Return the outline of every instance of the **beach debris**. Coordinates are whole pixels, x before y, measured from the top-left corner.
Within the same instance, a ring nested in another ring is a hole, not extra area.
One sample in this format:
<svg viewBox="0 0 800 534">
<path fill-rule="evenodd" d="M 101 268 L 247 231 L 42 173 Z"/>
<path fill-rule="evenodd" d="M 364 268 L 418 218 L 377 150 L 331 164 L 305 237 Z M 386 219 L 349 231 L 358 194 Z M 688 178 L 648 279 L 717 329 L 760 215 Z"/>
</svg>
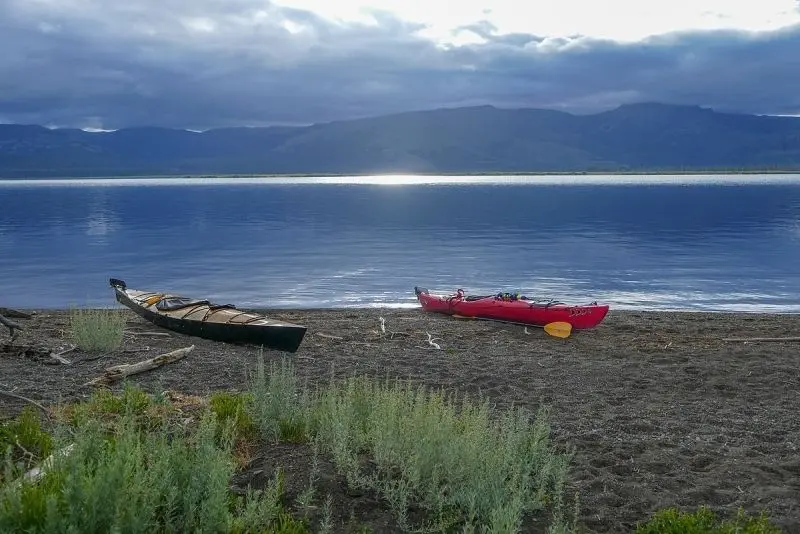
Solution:
<svg viewBox="0 0 800 534">
<path fill-rule="evenodd" d="M 800 342 L 800 337 L 753 337 L 751 338 L 723 338 L 722 341 L 727 342 L 742 342 L 746 343 L 751 342 Z"/>
<path fill-rule="evenodd" d="M 33 318 L 33 314 L 16 310 L 10 308 L 0 307 L 0 314 L 8 318 L 29 319 Z"/>
<path fill-rule="evenodd" d="M 21 330 L 24 328 L 20 324 L 13 321 L 0 314 L 0 324 L 6 326 L 9 330 L 12 344 L 16 337 L 16 330 Z"/>
<path fill-rule="evenodd" d="M 437 343 L 434 341 L 438 340 L 441 341 L 441 339 L 439 338 L 433 338 L 431 334 L 427 332 L 426 333 L 428 337 L 427 340 L 428 345 L 434 349 L 439 350 L 441 350 L 441 346 Z"/>
<path fill-rule="evenodd" d="M 177 361 L 181 359 L 194 350 L 195 344 L 187 347 L 179 349 L 139 362 L 132 364 L 123 364 L 107 368 L 104 374 L 82 385 L 85 386 L 107 385 L 120 380 L 126 377 L 148 371 L 159 367 L 163 365 Z"/>
<path fill-rule="evenodd" d="M 40 403 L 29 398 L 12 392 L 13 391 L 4 391 L 0 390 L 0 395 L 5 397 L 12 398 L 26 402 L 40 409 L 45 415 L 49 417 L 49 413 L 47 409 Z"/>
<path fill-rule="evenodd" d="M 24 483 L 36 483 L 44 477 L 48 470 L 52 469 L 53 465 L 57 458 L 68 456 L 71 453 L 75 446 L 74 444 L 70 444 L 47 457 L 40 466 L 35 467 L 23 474 L 20 478 L 16 480 L 14 484 L 18 486 Z"/>
<path fill-rule="evenodd" d="M 62 364 L 68 365 L 72 363 L 68 360 L 62 356 L 77 349 L 76 345 L 71 345 L 70 347 L 61 351 L 57 353 L 51 352 L 49 357 Z"/>
<path fill-rule="evenodd" d="M 314 336 L 315 335 L 323 338 L 336 340 L 340 340 L 344 339 L 343 337 L 324 333 L 320 332 L 315 332 Z"/>
<path fill-rule="evenodd" d="M 76 349 L 74 345 L 64 350 L 56 352 L 45 346 L 21 345 L 5 344 L 0 347 L 0 353 L 9 354 L 20 357 L 20 356 L 43 361 L 43 363 L 58 364 L 71 364 L 71 362 L 62 356 Z"/>
<path fill-rule="evenodd" d="M 126 333 L 127 334 L 135 336 L 150 337 L 171 337 L 171 334 L 167 332 L 149 331 L 143 331 L 127 330 Z"/>
<path fill-rule="evenodd" d="M 386 322 L 384 317 L 380 316 L 379 319 L 380 323 L 379 325 L 380 331 L 376 330 L 371 330 L 371 332 L 379 338 L 387 338 L 391 340 L 395 339 L 397 337 L 407 337 L 411 335 L 406 332 L 398 332 L 387 330 L 386 326 Z"/>
<path fill-rule="evenodd" d="M 40 361 L 47 364 L 70 364 L 71 362 L 62 356 L 75 348 L 73 347 L 59 352 L 55 352 L 47 346 L 41 345 L 16 345 L 12 343 L 7 343 L 0 346 L 0 354 L 4 354 L 19 357 L 24 357 Z"/>
<path fill-rule="evenodd" d="M 143 347 L 131 348 L 123 349 L 122 352 L 125 353 L 132 353 L 147 352 L 151 349 L 148 345 Z"/>
</svg>

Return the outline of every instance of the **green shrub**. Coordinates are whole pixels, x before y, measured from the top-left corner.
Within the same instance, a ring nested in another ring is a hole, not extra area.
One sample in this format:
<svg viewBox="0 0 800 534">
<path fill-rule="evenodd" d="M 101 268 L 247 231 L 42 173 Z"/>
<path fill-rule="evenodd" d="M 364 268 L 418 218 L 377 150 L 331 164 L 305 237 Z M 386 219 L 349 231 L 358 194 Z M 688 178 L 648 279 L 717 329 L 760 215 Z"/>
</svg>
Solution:
<svg viewBox="0 0 800 534">
<path fill-rule="evenodd" d="M 0 486 L 0 532 L 60 533 L 65 532 L 220 532 L 259 533 L 266 531 L 288 532 L 308 532 L 305 523 L 293 519 L 281 505 L 285 484 L 282 474 L 263 492 L 249 492 L 245 499 L 234 498 L 229 491 L 229 482 L 236 469 L 232 455 L 232 423 L 221 430 L 217 415 L 210 410 L 203 411 L 193 432 L 185 432 L 166 417 L 143 426 L 140 421 L 159 405 L 140 390 L 129 385 L 119 396 L 100 390 L 87 402 L 73 409 L 82 416 L 57 423 L 52 442 L 42 441 L 42 455 L 49 450 L 70 451 L 54 455 L 55 460 L 39 482 L 7 483 Z M 38 429 L 28 415 L 21 419 L 23 428 Z M 21 436 L 20 432 L 8 433 L 8 425 L 3 425 L 3 436 Z M 7 457 L 5 473 L 15 470 Z M 33 430 L 24 435 L 37 436 Z"/>
<path fill-rule="evenodd" d="M 79 349 L 88 352 L 110 352 L 116 350 L 121 346 L 126 322 L 126 317 L 123 310 L 109 309 L 75 309 L 70 311 L 69 323 L 71 339 Z"/>
<path fill-rule="evenodd" d="M 213 425 L 206 419 L 201 422 L 196 434 L 189 439 L 172 435 L 165 426 L 159 431 L 140 433 L 132 416 L 129 411 L 121 419 L 115 433 L 111 435 L 96 421 L 84 421 L 74 431 L 73 448 L 70 454 L 60 456 L 40 484 L 9 485 L 0 489 L 0 532 L 126 532 L 181 531 L 184 526 L 191 531 L 219 531 L 225 528 L 230 519 L 228 509 L 228 481 L 233 471 L 228 451 L 215 445 Z"/>
<path fill-rule="evenodd" d="M 247 497 L 238 503 L 237 513 L 230 530 L 231 534 L 244 534 L 268 532 L 272 534 L 306 534 L 310 532 L 307 521 L 296 519 L 284 509 L 281 503 L 284 497 L 285 487 L 285 479 L 283 471 L 280 467 L 266 489 L 259 491 L 248 490 Z"/>
<path fill-rule="evenodd" d="M 563 496 L 570 454 L 557 454 L 549 441 L 548 412 L 543 409 L 534 418 L 522 408 L 496 414 L 486 400 L 463 399 L 400 381 L 381 382 L 365 378 L 351 378 L 312 392 L 300 387 L 291 365 L 286 359 L 279 365 L 272 363 L 267 374 L 260 358 L 255 378 L 252 382 L 254 419 L 266 436 L 275 439 L 304 436 L 315 441 L 330 458 L 351 487 L 374 490 L 389 503 L 401 527 L 409 528 L 407 513 L 412 504 L 426 509 L 435 522 L 430 528 L 445 529 L 459 525 L 498 532 L 516 532 L 525 513 L 552 509 L 555 519 L 554 531 L 569 531 L 563 523 Z M 365 452 L 372 460 L 367 466 L 361 460 Z"/>
<path fill-rule="evenodd" d="M 149 429 L 158 427 L 166 423 L 170 416 L 180 412 L 168 402 L 158 402 L 139 387 L 130 383 L 126 382 L 119 394 L 106 389 L 96 390 L 87 401 L 63 407 L 59 411 L 60 416 L 72 425 L 79 426 L 91 420 L 97 421 L 105 425 L 107 429 L 114 429 L 123 416 L 130 416 L 141 429 Z"/>
<path fill-rule="evenodd" d="M 694 513 L 682 512 L 675 507 L 660 510 L 645 524 L 637 525 L 636 534 L 780 534 L 780 530 L 768 520 L 766 514 L 762 512 L 758 517 L 751 517 L 740 508 L 733 519 L 721 521 L 712 510 L 705 506 L 701 506 Z"/>
<path fill-rule="evenodd" d="M 268 440 L 282 440 L 294 442 L 301 442 L 307 440 L 308 410 L 312 407 L 305 387 L 302 392 L 293 367 L 285 358 L 278 364 L 271 362 L 267 373 L 261 354 L 257 361 L 256 373 L 250 385 L 251 396 L 246 406 L 263 437 Z"/>
<path fill-rule="evenodd" d="M 210 398 L 209 404 L 211 409 L 221 424 L 231 424 L 235 435 L 244 439 L 251 439 L 255 437 L 257 433 L 257 429 L 250 414 L 245 409 L 245 404 L 250 396 L 245 394 L 222 391 L 213 394 Z"/>
<path fill-rule="evenodd" d="M 4 472 L 0 471 L 0 483 L 19 474 L 20 471 L 32 468 L 36 463 L 40 462 L 52 452 L 53 443 L 52 437 L 42 429 L 39 412 L 31 406 L 26 406 L 16 418 L 0 423 L 0 458 L 6 458 L 10 468 Z"/>
</svg>

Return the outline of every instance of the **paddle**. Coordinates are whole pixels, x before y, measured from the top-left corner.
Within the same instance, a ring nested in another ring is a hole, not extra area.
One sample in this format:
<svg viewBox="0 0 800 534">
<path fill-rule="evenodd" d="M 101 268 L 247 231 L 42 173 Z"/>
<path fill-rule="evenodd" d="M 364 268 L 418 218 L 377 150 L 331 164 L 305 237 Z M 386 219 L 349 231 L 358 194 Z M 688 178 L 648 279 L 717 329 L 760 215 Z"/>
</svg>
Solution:
<svg viewBox="0 0 800 534">
<path fill-rule="evenodd" d="M 565 338 L 569 337 L 572 330 L 572 326 L 570 323 L 561 321 L 552 322 L 542 326 L 519 322 L 470 316 L 466 316 L 455 314 L 451 316 L 458 319 L 466 319 L 490 321 L 495 322 L 518 325 L 527 327 L 530 326 L 544 329 L 546 333 L 554 337 Z"/>
</svg>

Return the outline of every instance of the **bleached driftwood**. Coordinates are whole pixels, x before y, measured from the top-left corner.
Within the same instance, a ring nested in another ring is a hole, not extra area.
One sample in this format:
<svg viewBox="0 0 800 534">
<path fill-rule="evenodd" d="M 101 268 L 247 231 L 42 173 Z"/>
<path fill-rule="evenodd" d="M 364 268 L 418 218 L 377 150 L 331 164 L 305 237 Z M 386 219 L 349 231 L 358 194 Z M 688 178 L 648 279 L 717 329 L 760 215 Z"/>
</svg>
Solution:
<svg viewBox="0 0 800 534">
<path fill-rule="evenodd" d="M 0 315 L 3 315 L 8 318 L 30 319 L 34 316 L 32 314 L 8 308 L 0 307 Z"/>
<path fill-rule="evenodd" d="M 64 457 L 69 455 L 74 448 L 74 444 L 70 444 L 62 449 L 50 455 L 38 466 L 31 469 L 25 473 L 20 478 L 15 481 L 15 484 L 19 486 L 23 483 L 36 483 L 52 468 L 57 456 L 58 457 Z"/>
<path fill-rule="evenodd" d="M 750 338 L 724 338 L 723 341 L 728 342 L 800 342 L 800 337 L 754 337 Z"/>
<path fill-rule="evenodd" d="M 1 314 L 0 315 L 0 323 L 8 328 L 10 333 L 11 338 L 14 339 L 15 337 L 15 330 L 21 330 L 24 328 L 17 323 L 8 319 Z"/>
<path fill-rule="evenodd" d="M 316 332 L 315 335 L 316 335 L 323 338 L 337 340 L 341 340 L 344 338 L 342 337 L 324 333 L 320 332 Z"/>
<path fill-rule="evenodd" d="M 172 335 L 168 332 L 148 331 L 127 331 L 126 333 L 130 335 L 136 336 L 149 337 L 169 337 Z"/>
<path fill-rule="evenodd" d="M 57 353 L 51 353 L 50 358 L 62 364 L 66 364 L 67 365 L 71 364 L 71 361 L 63 357 L 63 355 L 73 351 L 77 348 L 74 344 L 68 348 Z"/>
<path fill-rule="evenodd" d="M 181 359 L 194 349 L 196 345 L 191 346 L 179 349 L 139 362 L 132 364 L 123 364 L 107 368 L 104 374 L 84 384 L 84 386 L 93 385 L 106 385 L 120 380 L 128 376 L 148 371 Z"/>
<path fill-rule="evenodd" d="M 24 401 L 33 405 L 40 409 L 43 413 L 49 417 L 49 414 L 46 408 L 41 404 L 27 397 L 16 394 L 12 392 L 4 391 L 0 391 L 0 396 L 4 396 L 6 397 L 13 398 Z"/>
</svg>

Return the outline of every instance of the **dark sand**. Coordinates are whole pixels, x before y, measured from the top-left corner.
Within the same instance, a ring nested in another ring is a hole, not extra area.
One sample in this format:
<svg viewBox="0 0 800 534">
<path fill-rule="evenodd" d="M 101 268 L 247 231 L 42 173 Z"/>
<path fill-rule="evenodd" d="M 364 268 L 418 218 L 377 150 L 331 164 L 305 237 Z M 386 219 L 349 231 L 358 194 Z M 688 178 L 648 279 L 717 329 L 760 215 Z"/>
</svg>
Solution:
<svg viewBox="0 0 800 534">
<path fill-rule="evenodd" d="M 542 330 L 488 322 L 456 319 L 415 310 L 357 310 L 275 311 L 272 315 L 310 327 L 300 350 L 293 357 L 301 377 L 326 381 L 333 370 L 338 375 L 362 373 L 405 377 L 425 384 L 487 394 L 500 408 L 515 403 L 535 409 L 541 402 L 550 405 L 554 440 L 577 447 L 570 490 L 580 492 L 582 526 L 589 532 L 627 532 L 657 509 L 668 506 L 693 507 L 704 503 L 727 516 L 741 506 L 753 514 L 765 510 L 787 532 L 800 532 L 800 342 L 725 342 L 725 337 L 800 336 L 800 315 L 611 312 L 598 329 L 574 332 L 566 341 L 547 336 Z M 169 337 L 126 336 L 125 349 L 151 347 L 148 352 L 118 353 L 93 360 L 76 351 L 66 355 L 73 365 L 53 365 L 27 357 L 0 354 L 0 389 L 26 396 L 45 404 L 88 397 L 91 391 L 80 386 L 110 365 L 133 362 L 193 343 L 198 348 L 183 360 L 131 379 L 148 391 L 169 390 L 204 395 L 219 389 L 244 389 L 246 371 L 254 365 L 258 349 L 217 343 L 172 333 Z M 352 513 L 378 531 L 393 531 L 386 507 L 368 496 L 349 496 L 335 488 L 333 475 L 327 478 L 342 522 Z M 43 343 L 53 348 L 66 345 L 67 312 L 41 311 L 30 320 L 17 320 L 27 328 L 16 343 Z M 306 452 L 294 446 L 263 450 L 256 458 L 268 471 L 275 462 L 288 464 L 287 479 L 307 477 Z M 0 415 L 14 414 L 24 403 L 0 396 Z M 130 332 L 159 330 L 131 313 Z M 386 319 L 387 330 L 399 335 L 378 337 L 380 315 Z M 435 337 L 443 350 L 428 348 L 426 331 Z M 280 359 L 285 353 L 265 351 L 267 359 Z M 0 346 L 8 340 L 5 328 L 0 333 Z M 339 341 L 318 334 L 342 336 Z"/>
</svg>

